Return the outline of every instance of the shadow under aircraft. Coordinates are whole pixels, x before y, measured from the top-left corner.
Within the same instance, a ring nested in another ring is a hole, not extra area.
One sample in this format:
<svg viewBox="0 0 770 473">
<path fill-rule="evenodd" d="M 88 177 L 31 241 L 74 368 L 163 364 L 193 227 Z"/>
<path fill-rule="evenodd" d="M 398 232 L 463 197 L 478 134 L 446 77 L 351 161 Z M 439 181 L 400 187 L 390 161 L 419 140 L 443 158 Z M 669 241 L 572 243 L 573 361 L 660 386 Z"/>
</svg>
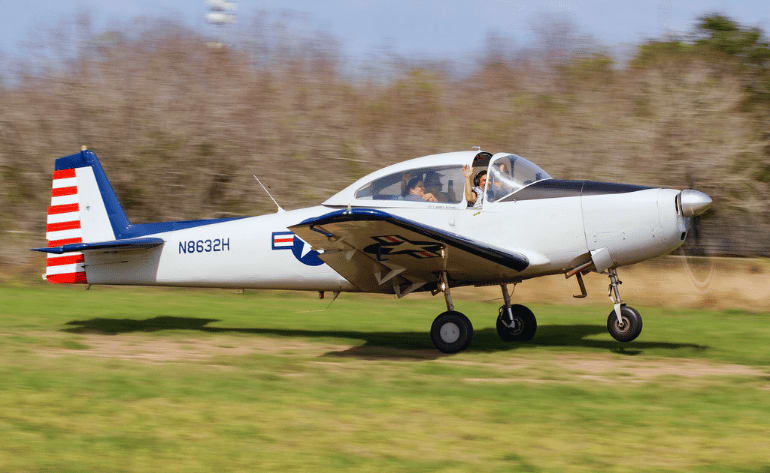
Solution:
<svg viewBox="0 0 770 473">
<path fill-rule="evenodd" d="M 364 331 L 342 330 L 315 330 L 282 328 L 242 327 L 218 327 L 209 325 L 221 320 L 212 318 L 167 316 L 162 315 L 146 319 L 114 318 L 96 318 L 66 322 L 67 327 L 62 330 L 68 333 L 113 335 L 170 330 L 185 330 L 212 333 L 235 333 L 284 337 L 333 338 L 360 340 L 365 343 L 341 351 L 326 353 L 325 356 L 338 356 L 368 359 L 436 359 L 447 355 L 433 350 L 430 338 L 420 331 Z M 666 349 L 673 350 L 684 349 L 707 350 L 709 346 L 687 343 L 640 341 L 629 347 L 615 341 L 587 338 L 605 332 L 605 327 L 598 325 L 575 324 L 571 325 L 544 325 L 538 328 L 538 337 L 531 341 L 513 344 L 500 341 L 495 328 L 485 328 L 474 332 L 474 339 L 479 341 L 478 345 L 469 347 L 470 352 L 501 352 L 534 347 L 584 347 L 631 356 L 641 354 L 647 349 Z"/>
</svg>

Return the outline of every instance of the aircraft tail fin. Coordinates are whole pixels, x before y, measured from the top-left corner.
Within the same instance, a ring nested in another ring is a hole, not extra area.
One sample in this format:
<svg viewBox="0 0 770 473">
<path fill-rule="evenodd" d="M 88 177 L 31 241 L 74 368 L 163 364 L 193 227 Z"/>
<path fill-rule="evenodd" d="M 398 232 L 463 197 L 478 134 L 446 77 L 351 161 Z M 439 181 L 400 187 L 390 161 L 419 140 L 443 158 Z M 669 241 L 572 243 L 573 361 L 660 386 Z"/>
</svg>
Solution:
<svg viewBox="0 0 770 473">
<path fill-rule="evenodd" d="M 120 237 L 123 229 L 129 227 L 129 222 L 106 176 L 96 155 L 86 148 L 79 153 L 57 159 L 53 176 L 51 203 L 48 209 L 46 233 L 49 248 L 82 243 L 110 241 Z M 45 278 L 52 283 L 87 283 L 83 252 L 79 251 L 72 251 L 61 254 L 48 254 Z"/>
</svg>

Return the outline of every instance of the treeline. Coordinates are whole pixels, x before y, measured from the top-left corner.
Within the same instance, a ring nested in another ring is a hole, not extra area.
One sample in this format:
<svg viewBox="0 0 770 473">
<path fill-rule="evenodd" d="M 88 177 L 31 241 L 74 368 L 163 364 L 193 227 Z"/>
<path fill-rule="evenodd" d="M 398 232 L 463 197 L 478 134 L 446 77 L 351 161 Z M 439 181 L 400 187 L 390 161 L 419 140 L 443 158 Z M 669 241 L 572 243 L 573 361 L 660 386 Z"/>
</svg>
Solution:
<svg viewBox="0 0 770 473">
<path fill-rule="evenodd" d="M 703 222 L 703 243 L 720 254 L 770 254 L 770 205 L 770 49 L 763 31 L 742 26 L 719 14 L 700 18 L 689 36 L 641 43 L 629 61 L 620 64 L 600 47 L 583 42 L 568 28 L 543 29 L 549 34 L 535 46 L 520 49 L 496 37 L 472 64 L 413 60 L 384 55 L 352 70 L 334 39 L 323 33 L 309 34 L 263 15 L 220 48 L 203 34 L 167 20 L 142 20 L 108 31 L 94 32 L 82 18 L 71 28 L 58 30 L 23 59 L 0 58 L 0 232 L 0 262 L 20 263 L 29 257 L 22 249 L 42 243 L 53 160 L 88 145 L 100 158 L 132 222 L 260 214 L 272 210 L 272 204 L 253 181 L 252 172 L 269 184 L 284 208 L 314 205 L 369 171 L 412 157 L 479 146 L 492 152 L 509 151 L 531 158 L 554 176 L 703 189 L 715 199 L 714 213 Z"/>
</svg>

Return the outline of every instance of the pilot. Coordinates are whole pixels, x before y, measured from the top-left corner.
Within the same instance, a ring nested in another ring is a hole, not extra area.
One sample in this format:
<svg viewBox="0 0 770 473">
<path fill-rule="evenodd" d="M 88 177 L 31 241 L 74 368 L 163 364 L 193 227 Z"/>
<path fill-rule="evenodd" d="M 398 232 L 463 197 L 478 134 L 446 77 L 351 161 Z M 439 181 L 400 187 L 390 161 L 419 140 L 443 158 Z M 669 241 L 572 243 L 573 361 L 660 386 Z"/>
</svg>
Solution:
<svg viewBox="0 0 770 473">
<path fill-rule="evenodd" d="M 469 165 L 464 166 L 465 184 L 465 196 L 469 207 L 477 208 L 481 208 L 484 200 L 484 190 L 487 180 L 486 171 L 480 171 L 473 179 L 473 183 L 471 183 L 471 176 L 473 172 Z"/>
<path fill-rule="evenodd" d="M 421 201 L 438 202 L 438 199 L 431 193 L 426 192 L 423 182 L 419 177 L 414 177 L 408 182 L 407 189 L 408 194 L 404 198 L 404 200 L 411 201 Z"/>
<path fill-rule="evenodd" d="M 492 168 L 492 179 L 489 187 L 487 190 L 487 199 L 490 201 L 495 201 L 507 195 L 509 192 L 508 188 L 504 187 L 502 182 L 503 176 L 507 176 L 507 168 L 505 162 L 501 162 Z"/>
</svg>

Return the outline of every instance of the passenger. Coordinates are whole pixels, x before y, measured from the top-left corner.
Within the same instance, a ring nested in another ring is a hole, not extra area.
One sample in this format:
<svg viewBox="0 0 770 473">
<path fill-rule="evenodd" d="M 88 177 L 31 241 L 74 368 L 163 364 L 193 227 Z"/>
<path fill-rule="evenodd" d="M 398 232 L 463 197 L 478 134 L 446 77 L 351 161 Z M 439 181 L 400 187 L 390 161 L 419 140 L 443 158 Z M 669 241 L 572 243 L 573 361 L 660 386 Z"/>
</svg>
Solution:
<svg viewBox="0 0 770 473">
<path fill-rule="evenodd" d="M 411 201 L 421 201 L 438 202 L 438 199 L 431 193 L 426 192 L 423 182 L 419 177 L 414 177 L 408 182 L 407 189 L 408 194 L 405 196 L 404 200 Z"/>
<path fill-rule="evenodd" d="M 425 187 L 427 192 L 433 194 L 437 198 L 439 202 L 451 202 L 455 201 L 454 197 L 449 195 L 450 194 L 446 192 L 442 192 L 442 188 L 441 177 L 437 172 L 430 172 L 426 175 L 425 182 Z"/>
<path fill-rule="evenodd" d="M 480 171 L 473 179 L 473 186 L 471 183 L 471 176 L 473 172 L 469 165 L 464 166 L 465 184 L 465 196 L 469 207 L 478 208 L 482 208 L 484 197 L 484 190 L 487 180 L 486 171 Z"/>
</svg>

